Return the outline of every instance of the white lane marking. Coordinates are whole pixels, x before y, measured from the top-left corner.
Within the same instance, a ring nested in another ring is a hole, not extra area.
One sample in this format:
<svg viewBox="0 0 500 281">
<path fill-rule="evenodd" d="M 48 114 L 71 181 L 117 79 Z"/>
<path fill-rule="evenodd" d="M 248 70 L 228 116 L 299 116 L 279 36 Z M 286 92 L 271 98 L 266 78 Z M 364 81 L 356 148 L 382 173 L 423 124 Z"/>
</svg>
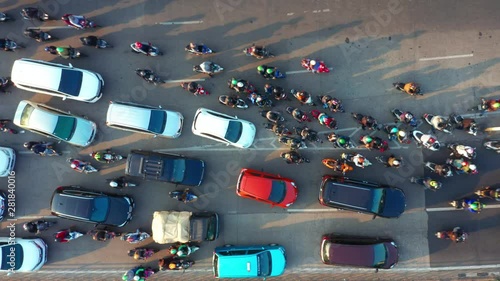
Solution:
<svg viewBox="0 0 500 281">
<path fill-rule="evenodd" d="M 336 212 L 340 211 L 340 210 L 333 208 L 327 208 L 323 209 L 286 209 L 287 212 L 292 213 L 300 213 L 317 212 Z"/>
<path fill-rule="evenodd" d="M 453 207 L 439 207 L 435 208 L 427 208 L 425 209 L 427 212 L 431 212 L 448 211 L 456 211 L 454 210 L 464 211 L 464 209 L 457 209 Z M 500 208 L 500 204 L 494 204 L 492 205 L 487 205 L 483 208 L 486 209 L 495 209 Z"/>
<path fill-rule="evenodd" d="M 427 61 L 438 60 L 449 59 L 462 58 L 469 57 L 473 57 L 473 54 L 467 54 L 463 55 L 456 55 L 448 56 L 438 57 L 424 58 L 420 58 L 419 61 Z"/>
<path fill-rule="evenodd" d="M 200 24 L 204 22 L 201 20 L 197 21 L 190 21 L 174 22 L 156 22 L 156 24 L 165 25 L 176 25 L 193 24 Z"/>
<path fill-rule="evenodd" d="M 500 127 L 491 127 L 487 128 L 484 130 L 485 132 L 500 131 Z"/>
<path fill-rule="evenodd" d="M 186 82 L 190 82 L 205 81 L 205 79 L 183 79 L 179 80 L 164 80 L 165 83 L 173 83 Z"/>
<path fill-rule="evenodd" d="M 299 70 L 297 71 L 289 71 L 284 73 L 287 75 L 295 74 L 302 73 L 312 72 L 308 70 Z M 328 68 L 331 70 L 333 70 L 333 67 Z"/>
<path fill-rule="evenodd" d="M 164 149 L 154 150 L 157 152 L 169 152 L 190 151 L 225 151 L 229 152 L 234 151 L 244 151 L 244 149 L 233 147 L 222 147 L 200 146 L 196 146 L 192 147 L 178 148 L 168 149 Z M 342 148 L 338 148 L 331 146 L 326 147 L 309 147 L 305 149 L 302 149 L 299 151 L 307 153 L 307 151 L 328 151 L 345 150 Z M 249 148 L 245 150 L 252 151 L 286 151 L 291 149 L 288 147 L 265 147 L 261 148 Z M 390 147 L 391 150 L 406 149 L 410 147 L 406 147 L 400 146 L 402 147 Z M 363 147 L 356 147 L 351 150 L 367 150 L 367 148 Z"/>
<path fill-rule="evenodd" d="M 26 29 L 33 30 L 39 30 L 41 29 L 45 30 L 60 29 L 77 29 L 71 26 L 50 26 L 48 27 L 29 27 Z"/>
<path fill-rule="evenodd" d="M 291 16 L 295 14 L 296 13 L 290 12 L 292 13 L 287 13 L 287 16 Z"/>
</svg>

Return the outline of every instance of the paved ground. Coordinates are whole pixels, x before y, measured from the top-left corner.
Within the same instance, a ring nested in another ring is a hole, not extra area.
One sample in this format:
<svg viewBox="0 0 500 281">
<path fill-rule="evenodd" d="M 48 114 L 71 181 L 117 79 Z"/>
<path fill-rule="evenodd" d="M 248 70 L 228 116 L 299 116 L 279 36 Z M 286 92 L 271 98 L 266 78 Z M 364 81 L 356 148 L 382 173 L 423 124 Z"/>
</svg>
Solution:
<svg viewBox="0 0 500 281">
<path fill-rule="evenodd" d="M 341 152 L 328 144 L 312 145 L 302 153 L 313 162 L 304 166 L 284 165 L 278 155 L 284 149 L 260 125 L 264 121 L 253 107 L 244 111 L 232 110 L 217 103 L 216 96 L 228 93 L 225 82 L 232 77 L 248 79 L 260 89 L 266 82 L 255 73 L 255 66 L 266 63 L 292 73 L 283 81 L 271 82 L 289 89 L 304 89 L 314 94 L 328 93 L 341 99 L 347 110 L 373 115 L 381 123 L 394 122 L 389 110 L 396 108 L 410 111 L 419 116 L 425 113 L 464 113 L 482 97 L 498 97 L 499 86 L 497 1 L 491 1 L 387 1 L 252 1 L 218 0 L 209 5 L 201 1 L 171 1 L 167 3 L 151 1 L 89 1 L 85 2 L 53 1 L 39 3 L 51 14 L 58 17 L 67 12 L 84 14 L 104 26 L 94 31 L 78 31 L 70 29 L 56 29 L 49 31 L 61 39 L 53 44 L 78 46 L 88 56 L 70 63 L 102 73 L 106 83 L 104 96 L 96 105 L 58 99 L 14 89 L 13 94 L 1 97 L 0 118 L 11 118 L 19 101 L 27 99 L 85 115 L 98 123 L 99 132 L 95 145 L 82 150 L 62 144 L 57 146 L 65 155 L 86 158 L 89 152 L 110 147 L 125 155 L 131 148 L 175 152 L 203 159 L 207 162 L 207 176 L 203 185 L 194 191 L 202 196 L 195 204 L 186 206 L 175 203 L 166 196 L 175 186 L 143 181 L 138 188 L 121 191 L 132 195 L 138 204 L 134 220 L 122 230 L 150 229 L 152 211 L 169 209 L 218 211 L 222 216 L 221 237 L 216 241 L 202 245 L 202 249 L 193 256 L 197 263 L 194 273 L 174 274 L 159 273 L 155 280 L 209 280 L 212 247 L 229 243 L 281 243 L 290 254 L 287 275 L 279 280 L 470 280 L 476 277 L 491 281 L 500 271 L 497 240 L 499 211 L 494 202 L 487 202 L 489 208 L 479 215 L 446 210 L 448 201 L 468 194 L 482 186 L 498 183 L 499 165 L 498 156 L 479 149 L 477 162 L 480 172 L 478 176 L 458 176 L 445 180 L 443 189 L 436 192 L 425 191 L 408 181 L 409 176 L 424 176 L 423 161 L 443 162 L 448 154 L 444 151 L 430 153 L 414 146 L 391 145 L 391 152 L 406 158 L 408 166 L 397 171 L 387 169 L 377 163 L 363 171 L 355 170 L 350 176 L 389 184 L 403 188 L 407 197 L 407 212 L 398 220 L 372 219 L 368 216 L 325 209 L 316 202 L 321 175 L 330 172 L 318 162 L 325 157 L 338 157 Z M 64 158 L 42 158 L 20 153 L 17 163 L 17 216 L 27 219 L 49 215 L 48 202 L 56 186 L 75 184 L 100 190 L 107 190 L 105 179 L 123 174 L 124 164 L 100 166 L 100 174 L 80 175 L 70 171 Z M 122 272 L 137 264 L 124 254 L 132 246 L 120 241 L 98 243 L 85 236 L 66 245 L 51 243 L 50 232 L 40 235 L 50 244 L 49 263 L 36 275 L 15 275 L 17 279 L 43 280 L 74 279 L 117 280 Z M 393 271 L 375 273 L 337 270 L 322 265 L 318 260 L 319 236 L 330 232 L 375 236 L 382 235 L 394 238 L 400 247 L 400 262 Z M 186 117 L 182 136 L 176 140 L 156 139 L 107 128 L 104 122 L 108 100 L 125 100 L 179 111 Z M 235 197 L 234 188 L 241 167 L 260 169 L 294 178 L 300 189 L 298 201 L 289 211 L 273 208 Z M 192 135 L 190 128 L 195 110 L 203 106 L 253 121 L 258 128 L 256 144 L 248 150 L 233 149 Z M 132 71 L 139 67 L 149 67 L 168 80 L 208 78 L 191 72 L 192 66 L 206 60 L 182 52 L 189 41 L 204 42 L 219 53 L 206 58 L 222 65 L 226 71 L 201 83 L 212 92 L 211 96 L 195 97 L 182 90 L 176 83 L 155 87 L 143 83 Z M 69 62 L 42 52 L 44 46 L 20 36 L 22 29 L 38 24 L 20 20 L 17 11 L 26 4 L 22 2 L 3 2 L 0 9 L 17 17 L 14 23 L 2 23 L 0 34 L 24 43 L 27 48 L 14 53 L 1 53 L 0 75 L 8 75 L 14 59 L 29 57 L 63 63 Z M 450 228 L 459 224 L 470 233 L 470 241 L 460 246 L 435 239 L 434 231 Z M 300 72 L 299 60 L 303 57 L 320 58 L 334 68 L 328 76 Z M 131 53 L 128 45 L 137 40 L 150 40 L 166 54 L 162 57 L 151 58 Z M 391 82 L 411 80 L 421 82 L 425 95 L 414 99 L 391 89 Z M 240 50 L 254 42 L 264 44 L 278 56 L 272 59 L 258 61 L 243 55 Z M 81 47 L 78 38 L 92 34 L 101 36 L 116 47 L 108 51 Z M 341 133 L 356 138 L 363 133 L 348 114 L 335 114 Z M 439 140 L 447 143 L 458 141 L 480 147 L 487 134 L 475 137 L 456 131 L 452 136 L 438 134 Z M 22 151 L 21 142 L 44 139 L 31 133 L 20 135 L 1 135 L 0 144 Z M 497 113 L 478 120 L 482 127 L 498 126 L 500 119 Z M 93 226 L 59 220 L 58 227 L 74 226 L 82 232 Z M 148 241 L 141 244 L 163 249 L 155 258 L 165 254 L 166 245 L 160 246 Z M 276 106 L 283 113 L 286 105 L 299 106 L 295 100 Z M 202 24 L 156 24 L 163 22 L 193 22 L 203 20 Z M 359 150 L 371 160 L 381 153 Z M 307 124 L 320 132 L 325 129 L 315 122 Z M 62 22 L 48 22 L 43 26 L 60 27 Z M 1 235 L 7 235 L 6 223 L 2 223 Z M 427 132 L 430 127 L 425 124 L 418 128 Z M 18 227 L 17 236 L 27 236 Z M 438 267 L 452 271 L 432 271 Z M 298 123 L 287 121 L 290 127 Z"/>
</svg>

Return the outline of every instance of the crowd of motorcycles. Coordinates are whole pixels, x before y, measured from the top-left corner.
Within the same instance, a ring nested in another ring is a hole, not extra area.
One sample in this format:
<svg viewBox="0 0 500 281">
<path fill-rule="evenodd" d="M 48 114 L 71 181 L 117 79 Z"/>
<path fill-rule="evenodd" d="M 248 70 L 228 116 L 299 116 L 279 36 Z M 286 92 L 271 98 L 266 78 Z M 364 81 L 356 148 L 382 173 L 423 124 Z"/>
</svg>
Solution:
<svg viewBox="0 0 500 281">
<path fill-rule="evenodd" d="M 247 109 L 251 105 L 261 108 L 258 113 L 268 121 L 262 125 L 277 136 L 279 142 L 289 147 L 289 151 L 280 154 L 287 164 L 310 163 L 309 159 L 300 154 L 299 150 L 307 148 L 307 143 L 323 143 L 322 136 L 335 147 L 348 150 L 363 147 L 383 152 L 389 149 L 388 142 L 393 141 L 408 145 L 413 140 L 420 146 L 433 151 L 440 150 L 443 146 L 435 135 L 436 131 L 449 134 L 454 130 L 462 130 L 475 137 L 478 132 L 478 126 L 475 120 L 457 115 L 444 116 L 429 114 L 422 115 L 423 120 L 431 126 L 433 134 L 427 134 L 415 129 L 419 124 L 417 117 L 410 112 L 398 109 L 390 110 L 395 119 L 395 124 L 379 124 L 374 117 L 358 113 L 351 113 L 354 120 L 365 130 L 386 132 L 387 140 L 367 134 L 361 135 L 357 144 L 348 137 L 332 132 L 324 136 L 304 124 L 314 119 L 330 130 L 336 130 L 339 126 L 332 114 L 346 112 L 340 99 L 329 95 L 320 95 L 316 97 L 304 90 L 292 89 L 288 92 L 282 87 L 266 83 L 262 92 L 247 80 L 234 78 L 226 82 L 229 89 L 234 90 L 234 94 L 220 95 L 217 100 L 222 104 L 235 109 Z M 453 143 L 445 146 L 450 150 L 450 157 L 442 164 L 426 162 L 424 166 L 443 178 L 463 174 L 478 174 L 477 166 L 472 163 L 476 155 L 475 148 L 463 144 Z M 159 260 L 159 270 L 185 270 L 195 263 L 185 258 L 200 248 L 189 243 L 175 245 L 170 248 L 171 256 Z M 353 171 L 355 167 L 364 169 L 372 164 L 367 158 L 358 153 L 347 153 L 342 153 L 340 159 L 328 158 L 322 159 L 323 164 L 334 171 L 344 174 Z M 149 238 L 150 234 L 138 230 L 132 233 L 123 234 L 105 229 L 95 229 L 87 233 L 96 241 L 105 241 L 118 237 L 130 243 L 137 243 Z M 61 19 L 66 25 L 82 30 L 100 27 L 91 20 L 79 15 L 65 14 Z M 69 46 L 46 46 L 45 51 L 66 59 L 76 59 L 84 56 L 79 50 Z M 39 142 L 27 142 L 23 146 L 41 156 L 62 156 L 53 148 L 53 143 Z M 137 42 L 129 45 L 133 52 L 153 57 L 162 55 L 160 49 L 149 42 Z M 301 66 L 312 73 L 327 74 L 331 69 L 323 61 L 307 58 L 300 61 Z M 280 111 L 274 110 L 275 104 L 290 101 L 289 95 L 298 100 L 301 106 L 287 106 L 285 110 L 298 124 L 290 129 L 285 125 L 286 119 Z M 479 213 L 485 205 L 476 198 L 464 198 L 450 202 L 455 208 L 462 208 Z M 56 20 L 40 9 L 31 7 L 21 9 L 21 16 L 27 20 L 49 21 Z M 256 71 L 267 80 L 286 79 L 286 73 L 272 66 L 260 64 Z M 143 280 L 157 271 L 139 266 L 123 274 L 123 280 Z M 193 67 L 193 71 L 206 74 L 212 77 L 225 69 L 212 61 L 206 61 Z M 107 150 L 91 153 L 91 158 L 101 163 L 112 163 L 126 158 Z M 263 46 L 253 45 L 243 50 L 243 54 L 259 59 L 274 57 L 274 54 Z M 435 233 L 438 238 L 450 239 L 456 242 L 464 242 L 467 235 L 459 226 L 454 229 Z M 93 173 L 99 171 L 89 162 L 78 159 L 68 158 L 71 168 L 79 173 Z M 56 40 L 54 36 L 37 28 L 24 30 L 24 35 L 39 42 L 46 42 Z M 86 235 L 73 229 L 63 229 L 54 234 L 55 240 L 62 243 L 70 241 Z M 442 182 L 430 177 L 417 178 L 413 177 L 410 181 L 433 191 L 442 188 Z M 392 84 L 394 88 L 412 96 L 423 95 L 419 85 L 413 82 Z M 95 36 L 80 37 L 81 44 L 101 49 L 114 47 L 103 39 Z M 186 52 L 202 56 L 214 54 L 214 50 L 203 44 L 190 43 L 185 48 Z M 136 74 L 149 83 L 156 85 L 166 82 L 149 69 L 136 69 Z M 25 223 L 24 229 L 32 233 L 38 233 L 46 230 L 56 222 L 40 221 Z M 134 248 L 127 253 L 136 260 L 146 260 L 155 254 L 157 250 L 146 248 Z M 483 113 L 497 110 L 500 106 L 500 100 L 482 100 L 480 104 L 471 109 Z M 170 192 L 171 198 L 187 203 L 195 201 L 198 197 L 187 189 Z M 375 157 L 376 161 L 389 167 L 398 168 L 403 165 L 403 159 L 394 155 Z M 206 95 L 210 94 L 201 84 L 194 82 L 182 82 L 181 87 L 195 95 Z M 476 192 L 479 198 L 489 198 L 500 202 L 500 190 L 487 187 Z M 110 186 L 114 188 L 132 187 L 138 185 L 121 176 L 120 178 L 108 180 Z M 6 38 L 0 40 L 0 48 L 6 51 L 14 51 L 23 47 L 12 40 Z M 11 83 L 9 77 L 0 77 L 0 91 L 8 94 L 7 88 Z M 8 120 L 0 120 L 0 131 L 8 133 L 20 133 L 14 129 L 8 127 Z M 500 153 L 500 142 L 496 140 L 483 143 L 485 147 Z M 0 23 L 15 20 L 4 13 L 0 13 Z M 315 109 L 318 103 L 324 111 Z"/>
</svg>

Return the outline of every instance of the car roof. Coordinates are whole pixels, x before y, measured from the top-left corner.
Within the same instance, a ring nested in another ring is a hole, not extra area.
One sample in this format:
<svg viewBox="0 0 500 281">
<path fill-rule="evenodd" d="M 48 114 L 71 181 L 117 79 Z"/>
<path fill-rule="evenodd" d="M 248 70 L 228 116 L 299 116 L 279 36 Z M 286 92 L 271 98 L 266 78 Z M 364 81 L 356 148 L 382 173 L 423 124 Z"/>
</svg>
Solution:
<svg viewBox="0 0 500 281">
<path fill-rule="evenodd" d="M 374 244 L 357 245 L 355 244 L 344 244 L 331 242 L 329 251 L 330 255 L 329 259 L 331 263 L 336 264 L 350 265 L 369 266 L 373 266 L 374 254 Z"/>
<path fill-rule="evenodd" d="M 73 217 L 86 220 L 89 220 L 89 214 L 91 213 L 93 206 L 93 201 L 96 196 L 81 196 L 74 194 L 60 193 L 56 192 L 52 198 L 51 207 L 51 211 L 57 213 L 67 216 Z"/>
<path fill-rule="evenodd" d="M 228 276 L 235 277 L 257 277 L 257 254 L 251 254 L 249 255 L 245 255 L 233 256 L 235 255 L 227 256 L 219 255 L 218 260 L 218 264 L 219 276 L 222 277 Z"/>
<path fill-rule="evenodd" d="M 267 200 L 271 192 L 272 180 L 279 180 L 264 173 L 260 173 L 254 170 L 248 170 L 244 171 L 238 187 L 239 189 L 256 197 Z"/>
<path fill-rule="evenodd" d="M 31 114 L 29 118 L 27 127 L 45 132 L 51 134 L 53 133 L 56 127 L 59 118 L 58 114 L 46 110 L 37 106 L 33 106 L 36 108 L 31 112 Z M 21 101 L 19 105 L 24 102 L 25 101 Z M 34 105 L 30 103 L 31 107 Z M 24 105 L 23 111 L 25 107 Z M 72 116 L 67 116 L 70 117 Z"/>
<path fill-rule="evenodd" d="M 210 110 L 199 110 L 199 114 L 197 114 L 195 121 L 194 128 L 199 132 L 220 137 L 220 138 L 224 138 L 228 127 L 229 121 L 239 121 L 231 118 L 225 117 L 225 114 L 222 114 L 219 116 L 213 114 L 221 114 Z"/>
<path fill-rule="evenodd" d="M 147 130 L 148 128 L 151 116 L 151 109 L 126 104 L 118 103 L 110 103 L 108 109 L 106 122 L 117 124 L 140 129 Z"/>
<path fill-rule="evenodd" d="M 335 182 L 330 181 L 326 184 L 325 189 L 323 193 L 323 198 L 326 203 L 343 205 L 360 209 L 369 209 L 373 202 L 374 192 L 378 191 L 382 188 L 365 187 L 358 185 L 354 185 Z"/>
<path fill-rule="evenodd" d="M 59 85 L 60 84 L 62 68 L 68 69 L 68 67 L 63 65 L 53 64 L 41 61 L 33 60 L 21 59 L 15 61 L 12 69 L 11 78 L 14 84 L 25 84 L 39 88 L 48 89 L 55 91 L 58 91 Z"/>
</svg>

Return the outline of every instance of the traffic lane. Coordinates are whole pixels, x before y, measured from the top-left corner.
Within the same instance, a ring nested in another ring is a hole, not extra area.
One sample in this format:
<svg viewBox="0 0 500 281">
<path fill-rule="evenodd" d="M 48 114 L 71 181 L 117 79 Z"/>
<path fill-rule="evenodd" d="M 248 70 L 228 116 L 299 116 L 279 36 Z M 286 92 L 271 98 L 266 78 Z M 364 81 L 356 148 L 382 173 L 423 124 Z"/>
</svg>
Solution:
<svg viewBox="0 0 500 281">
<path fill-rule="evenodd" d="M 479 215 L 462 210 L 435 212 L 428 212 L 429 221 L 428 236 L 431 267 L 451 266 L 484 265 L 494 264 L 498 264 L 498 243 L 495 243 L 497 234 L 499 230 L 498 221 L 499 209 L 485 209 Z M 460 227 L 469 234 L 465 243 L 454 243 L 449 240 L 438 239 L 434 236 L 437 231 L 448 230 L 452 230 L 456 226 Z"/>
</svg>

